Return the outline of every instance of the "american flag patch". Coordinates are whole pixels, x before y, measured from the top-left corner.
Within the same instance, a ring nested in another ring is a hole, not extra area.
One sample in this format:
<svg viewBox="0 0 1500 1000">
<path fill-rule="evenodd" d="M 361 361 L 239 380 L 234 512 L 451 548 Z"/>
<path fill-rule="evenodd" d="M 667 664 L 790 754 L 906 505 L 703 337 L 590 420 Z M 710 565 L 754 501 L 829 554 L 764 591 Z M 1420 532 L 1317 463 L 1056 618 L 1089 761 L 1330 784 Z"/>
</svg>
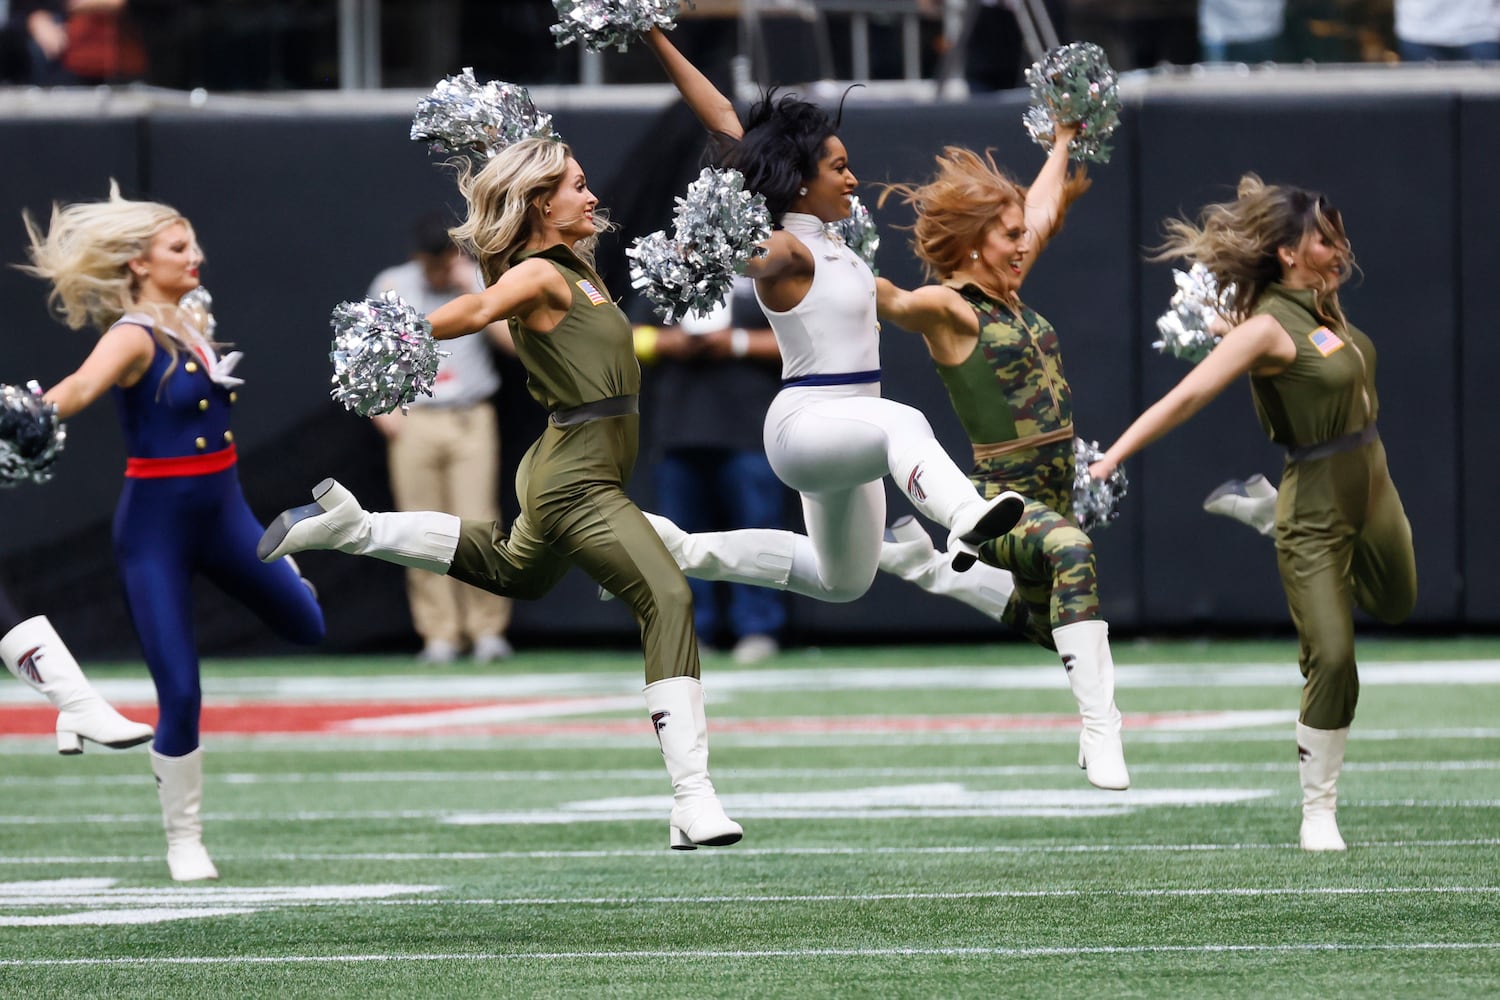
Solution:
<svg viewBox="0 0 1500 1000">
<path fill-rule="evenodd" d="M 1319 327 L 1310 333 L 1308 337 L 1313 346 L 1318 350 L 1321 356 L 1326 357 L 1345 346 L 1345 342 L 1326 327 Z"/>
<path fill-rule="evenodd" d="M 580 279 L 576 284 L 594 306 L 606 304 L 608 300 L 589 279 Z"/>
</svg>

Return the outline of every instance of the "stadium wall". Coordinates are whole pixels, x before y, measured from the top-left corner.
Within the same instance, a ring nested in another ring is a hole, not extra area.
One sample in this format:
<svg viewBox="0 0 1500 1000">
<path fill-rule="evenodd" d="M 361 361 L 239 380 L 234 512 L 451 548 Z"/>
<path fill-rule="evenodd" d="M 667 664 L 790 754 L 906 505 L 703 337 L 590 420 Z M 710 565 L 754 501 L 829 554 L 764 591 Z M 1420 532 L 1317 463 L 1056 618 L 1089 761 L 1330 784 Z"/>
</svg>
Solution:
<svg viewBox="0 0 1500 1000">
<path fill-rule="evenodd" d="M 1323 190 L 1344 212 L 1363 274 L 1344 295 L 1348 313 L 1378 344 L 1382 434 L 1415 531 L 1422 591 L 1413 624 L 1436 629 L 1479 630 L 1500 626 L 1500 541 L 1485 500 L 1500 494 L 1500 469 L 1483 447 L 1500 414 L 1491 379 L 1499 364 L 1494 275 L 1500 272 L 1500 196 L 1489 174 L 1500 152 L 1500 88 L 1490 74 L 1342 78 L 1324 75 L 1134 82 L 1109 164 L 1090 166 L 1094 184 L 1027 283 L 1026 300 L 1054 323 L 1062 339 L 1080 436 L 1106 443 L 1184 373 L 1183 363 L 1153 351 L 1154 323 L 1172 293 L 1171 267 L 1144 261 L 1163 218 L 1230 195 L 1242 172 Z M 44 219 L 50 202 L 102 197 L 113 177 L 127 195 L 169 201 L 190 217 L 209 256 L 202 275 L 215 300 L 219 335 L 246 352 L 236 433 L 247 497 L 263 519 L 305 498 L 310 485 L 332 474 L 375 508 L 389 504 L 382 443 L 368 423 L 329 401 L 328 313 L 338 300 L 361 297 L 374 272 L 404 257 L 410 221 L 433 206 L 460 207 L 449 172 L 407 136 L 410 105 L 388 95 L 375 107 L 267 101 L 116 101 L 107 109 L 61 111 L 35 99 L 0 114 L 0 245 L 7 264 L 24 261 L 23 208 Z M 1270 545 L 1250 531 L 1201 512 L 1201 497 L 1226 477 L 1279 472 L 1280 455 L 1261 435 L 1244 386 L 1233 387 L 1193 421 L 1127 464 L 1131 486 L 1119 521 L 1095 535 L 1105 615 L 1120 633 L 1288 629 Z M 103 401 L 69 423 L 67 448 L 52 483 L 0 492 L 0 577 L 22 609 L 49 614 L 86 657 L 137 656 L 113 567 L 108 530 L 124 456 L 111 405 Z M 596 106 L 543 100 L 621 228 L 600 247 L 602 276 L 618 294 L 629 289 L 623 251 L 630 238 L 669 225 L 672 197 L 697 173 L 703 140 L 685 109 L 656 100 Z M 946 103 L 862 99 L 855 92 L 841 128 L 869 205 L 881 182 L 920 179 L 943 144 L 991 147 L 1019 179 L 1032 177 L 1043 155 L 1018 126 L 1024 92 Z M 995 626 L 966 608 L 883 577 L 863 600 L 840 606 L 793 600 L 793 641 L 978 640 L 995 636 Z M 415 649 L 398 567 L 313 552 L 300 561 L 320 590 L 329 621 L 328 652 Z M 6 310 L 3 382 L 54 382 L 78 365 L 93 339 L 48 319 L 42 284 L 4 267 L 0 287 Z M 518 607 L 512 633 L 525 645 L 631 641 L 636 626 L 619 602 L 599 603 L 585 576 L 574 572 L 547 599 Z M 949 451 L 962 458 L 969 449 L 917 337 L 887 326 L 882 339 L 886 394 L 924 409 Z M 290 652 L 239 608 L 206 587 L 200 594 L 200 646 L 209 654 Z M 503 503 L 514 513 L 513 465 L 542 423 L 513 361 L 499 398 L 507 459 Z M 899 284 L 921 280 L 905 241 L 903 208 L 877 210 L 883 238 L 876 266 Z M 631 493 L 650 508 L 649 439 Z M 648 370 L 646 407 L 671 406 L 652 394 Z M 891 518 L 905 502 L 890 490 Z"/>
</svg>

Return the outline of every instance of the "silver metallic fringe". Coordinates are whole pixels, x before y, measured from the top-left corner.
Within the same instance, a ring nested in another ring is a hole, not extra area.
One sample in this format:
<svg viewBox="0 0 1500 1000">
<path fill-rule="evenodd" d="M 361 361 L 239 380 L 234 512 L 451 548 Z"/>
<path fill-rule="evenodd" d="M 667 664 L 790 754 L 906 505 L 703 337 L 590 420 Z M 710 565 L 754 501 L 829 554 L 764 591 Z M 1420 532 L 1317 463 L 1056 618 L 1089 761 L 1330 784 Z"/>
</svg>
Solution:
<svg viewBox="0 0 1500 1000">
<path fill-rule="evenodd" d="M 374 298 L 340 303 L 334 309 L 330 321 L 335 333 L 331 354 L 334 370 L 331 396 L 346 408 L 365 417 L 389 413 L 400 407 L 403 411 L 420 395 L 432 395 L 438 367 L 446 352 L 437 350 L 429 322 L 392 290 Z"/>
</svg>

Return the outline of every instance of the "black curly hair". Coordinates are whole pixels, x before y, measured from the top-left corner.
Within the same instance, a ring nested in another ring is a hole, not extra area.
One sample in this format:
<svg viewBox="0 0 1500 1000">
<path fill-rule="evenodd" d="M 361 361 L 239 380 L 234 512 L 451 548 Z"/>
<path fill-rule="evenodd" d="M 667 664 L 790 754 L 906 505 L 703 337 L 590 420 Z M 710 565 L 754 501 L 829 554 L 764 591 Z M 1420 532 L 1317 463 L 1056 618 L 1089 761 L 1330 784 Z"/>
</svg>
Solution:
<svg viewBox="0 0 1500 1000">
<path fill-rule="evenodd" d="M 778 98 L 773 87 L 750 109 L 743 137 L 729 146 L 722 158 L 723 165 L 739 170 L 745 177 L 747 189 L 763 195 L 773 220 L 779 222 L 799 195 L 799 189 L 817 173 L 819 159 L 825 154 L 827 140 L 836 135 L 841 122 L 843 98 L 836 115 L 831 115 L 821 107 L 790 94 Z"/>
</svg>

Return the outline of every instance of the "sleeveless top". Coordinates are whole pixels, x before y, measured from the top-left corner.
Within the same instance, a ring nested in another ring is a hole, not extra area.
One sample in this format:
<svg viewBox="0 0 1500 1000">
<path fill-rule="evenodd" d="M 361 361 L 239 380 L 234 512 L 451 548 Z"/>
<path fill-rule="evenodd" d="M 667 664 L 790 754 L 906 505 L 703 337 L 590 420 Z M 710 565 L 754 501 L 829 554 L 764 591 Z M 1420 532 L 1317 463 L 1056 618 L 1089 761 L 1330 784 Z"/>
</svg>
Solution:
<svg viewBox="0 0 1500 1000">
<path fill-rule="evenodd" d="M 532 331 L 514 317 L 508 321 L 518 356 L 528 373 L 527 390 L 549 412 L 640 392 L 641 370 L 634 352 L 632 325 L 608 294 L 596 273 L 569 248 L 560 244 L 542 250 L 517 252 L 511 259 L 511 267 L 534 256 L 550 261 L 567 280 L 573 300 L 563 320 L 549 332 Z"/>
<path fill-rule="evenodd" d="M 135 384 L 125 389 L 115 385 L 111 390 L 130 458 L 154 459 L 192 457 L 225 450 L 233 445 L 233 435 L 230 426 L 230 410 L 237 400 L 237 392 L 210 379 L 211 360 L 192 348 L 180 348 L 173 368 L 171 354 L 157 342 L 149 368 Z M 155 336 L 151 318 L 132 314 L 116 322 L 142 325 Z"/>
<path fill-rule="evenodd" d="M 802 300 L 791 309 L 781 313 L 768 308 L 757 291 L 756 296 L 776 336 L 782 356 L 782 380 L 816 375 L 874 371 L 880 368 L 875 282 L 873 273 L 864 261 L 838 238 L 830 238 L 822 222 L 813 216 L 799 213 L 785 213 L 781 226 L 805 244 L 813 257 L 815 269 L 812 282 Z"/>
<path fill-rule="evenodd" d="M 987 297 L 976 285 L 968 284 L 957 290 L 974 310 L 979 323 L 978 345 L 968 358 L 956 366 L 934 365 L 947 389 L 955 412 L 973 444 L 979 445 L 1005 442 L 1068 429 L 1072 423 L 1071 392 L 1063 372 L 1057 336 L 1050 322 L 1022 303 L 1016 313 Z"/>
<path fill-rule="evenodd" d="M 1271 285 L 1255 304 L 1254 314 L 1269 314 L 1280 323 L 1296 346 L 1296 358 L 1285 372 L 1272 376 L 1251 376 L 1251 385 L 1256 411 L 1262 425 L 1272 441 L 1287 448 L 1307 447 L 1361 431 L 1376 420 L 1379 406 L 1374 384 L 1376 353 L 1367 335 L 1350 325 L 1334 331 L 1313 313 L 1313 290 L 1290 289 L 1278 283 Z"/>
</svg>

